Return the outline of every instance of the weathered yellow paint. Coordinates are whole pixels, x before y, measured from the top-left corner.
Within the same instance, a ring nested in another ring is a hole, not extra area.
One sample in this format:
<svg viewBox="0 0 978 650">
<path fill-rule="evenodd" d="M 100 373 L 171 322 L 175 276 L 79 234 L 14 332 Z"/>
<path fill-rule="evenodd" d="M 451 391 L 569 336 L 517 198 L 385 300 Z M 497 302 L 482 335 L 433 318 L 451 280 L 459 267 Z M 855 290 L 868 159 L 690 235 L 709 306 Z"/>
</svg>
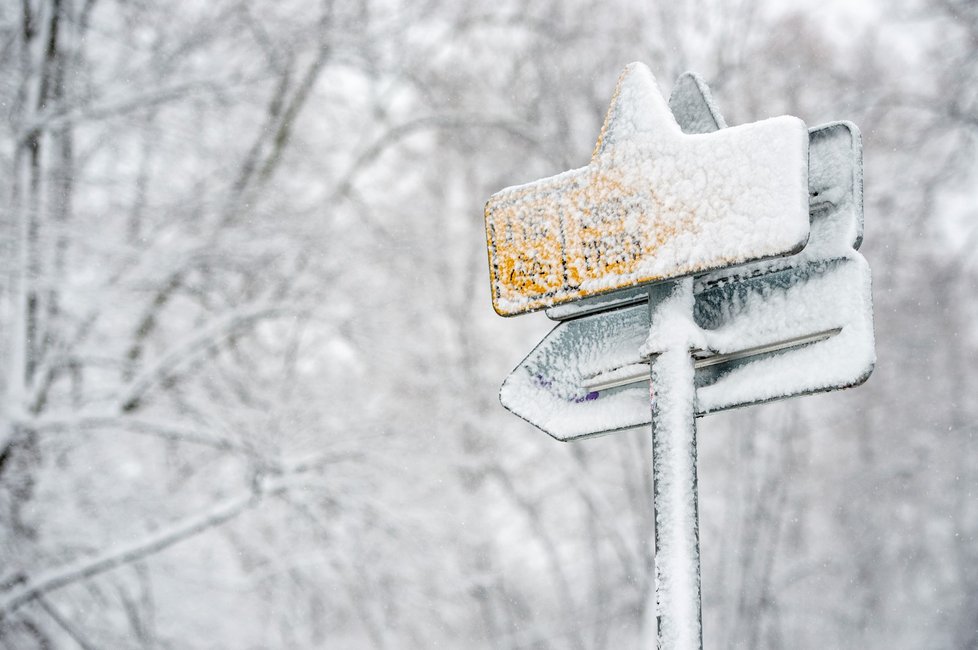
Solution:
<svg viewBox="0 0 978 650">
<path fill-rule="evenodd" d="M 562 222 L 559 209 L 555 209 L 548 197 L 547 187 L 533 186 L 511 194 L 504 203 L 490 201 L 486 208 L 488 242 L 495 279 L 525 296 L 547 295 L 564 287 L 566 266 L 562 241 Z"/>
<path fill-rule="evenodd" d="M 492 197 L 486 207 L 487 236 L 494 294 L 493 301 L 498 312 L 504 315 L 537 309 L 558 302 L 589 296 L 601 292 L 580 287 L 585 280 L 635 274 L 640 260 L 653 254 L 661 244 L 678 232 L 695 233 L 696 225 L 692 214 L 680 215 L 663 207 L 652 188 L 629 186 L 614 170 L 585 168 L 578 173 L 565 174 Z M 498 298 L 523 298 L 525 304 L 516 309 L 507 309 Z M 656 281 L 659 277 L 637 277 L 634 283 Z M 632 222 L 624 220 L 623 215 L 634 215 Z"/>
<path fill-rule="evenodd" d="M 696 228 L 693 215 L 669 214 L 652 188 L 629 185 L 614 169 L 596 164 L 613 120 L 624 74 L 619 79 L 588 167 L 499 193 L 490 198 L 485 210 L 494 309 L 502 315 L 510 315 L 596 294 L 602 291 L 581 288 L 582 283 L 608 277 L 634 275 L 642 258 L 652 255 L 662 243 L 679 232 L 691 232 Z M 655 281 L 659 277 L 636 277 L 633 284 Z M 626 222 L 625 215 L 637 217 L 639 221 Z M 507 300 L 523 304 L 511 307 L 505 304 Z M 567 214 L 576 215 L 574 220 L 564 218 Z"/>
</svg>

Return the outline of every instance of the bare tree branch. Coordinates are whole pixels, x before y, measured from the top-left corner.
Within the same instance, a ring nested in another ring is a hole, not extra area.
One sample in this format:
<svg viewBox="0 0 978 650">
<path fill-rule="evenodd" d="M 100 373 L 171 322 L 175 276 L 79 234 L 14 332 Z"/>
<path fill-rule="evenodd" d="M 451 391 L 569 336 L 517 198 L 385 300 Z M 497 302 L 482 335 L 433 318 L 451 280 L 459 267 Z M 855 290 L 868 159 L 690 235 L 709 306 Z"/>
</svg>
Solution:
<svg viewBox="0 0 978 650">
<path fill-rule="evenodd" d="M 96 650 L 96 646 L 89 641 L 81 631 L 69 620 L 65 617 L 44 597 L 38 596 L 36 600 L 40 606 L 55 622 L 83 650 Z"/>
<path fill-rule="evenodd" d="M 190 516 L 132 543 L 115 548 L 93 558 L 82 559 L 66 566 L 58 567 L 27 579 L 23 584 L 0 598 L 0 621 L 24 605 L 46 594 L 71 584 L 88 579 L 122 566 L 141 560 L 158 553 L 178 543 L 221 525 L 258 506 L 266 496 L 278 493 L 285 489 L 282 485 L 271 483 L 263 486 L 259 481 L 254 491 L 219 503 L 198 514 Z"/>
<path fill-rule="evenodd" d="M 156 362 L 133 379 L 128 386 L 119 391 L 118 405 L 121 411 L 126 412 L 135 410 L 146 393 L 158 383 L 170 376 L 181 366 L 191 361 L 199 355 L 215 347 L 230 337 L 264 319 L 280 316 L 297 314 L 300 310 L 279 306 L 262 305 L 257 307 L 241 308 L 233 311 L 207 326 L 187 339 L 174 345 Z"/>
</svg>

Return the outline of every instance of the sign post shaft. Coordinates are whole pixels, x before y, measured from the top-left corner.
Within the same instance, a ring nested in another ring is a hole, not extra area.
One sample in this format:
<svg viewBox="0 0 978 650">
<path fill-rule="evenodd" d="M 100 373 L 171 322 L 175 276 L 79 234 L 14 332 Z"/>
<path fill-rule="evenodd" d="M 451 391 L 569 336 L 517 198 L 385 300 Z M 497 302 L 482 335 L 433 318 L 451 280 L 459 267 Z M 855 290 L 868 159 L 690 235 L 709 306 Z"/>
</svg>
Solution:
<svg viewBox="0 0 978 650">
<path fill-rule="evenodd" d="M 650 291 L 651 325 L 646 352 L 650 353 L 653 487 L 653 502 L 655 525 L 655 579 L 657 614 L 657 645 L 660 650 L 698 650 L 702 648 L 702 634 L 697 494 L 694 363 L 691 353 L 698 331 L 692 318 L 693 296 L 692 278 L 685 278 L 652 287 Z"/>
</svg>

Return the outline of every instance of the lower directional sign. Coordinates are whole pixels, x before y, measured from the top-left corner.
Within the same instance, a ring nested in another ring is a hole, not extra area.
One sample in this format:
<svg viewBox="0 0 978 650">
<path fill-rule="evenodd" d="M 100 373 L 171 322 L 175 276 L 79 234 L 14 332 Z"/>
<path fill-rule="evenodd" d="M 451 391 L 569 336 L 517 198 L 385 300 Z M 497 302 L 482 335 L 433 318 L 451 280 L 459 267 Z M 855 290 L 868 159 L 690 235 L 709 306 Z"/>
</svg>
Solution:
<svg viewBox="0 0 978 650">
<path fill-rule="evenodd" d="M 703 329 L 709 349 L 695 351 L 697 416 L 739 406 L 858 385 L 868 377 L 875 362 L 869 267 L 860 255 L 846 258 L 808 263 L 800 267 L 784 269 L 740 283 L 697 283 L 694 313 L 696 323 Z M 649 365 L 636 354 L 650 331 L 649 304 L 641 303 L 560 323 L 505 381 L 499 395 L 503 406 L 559 440 L 569 440 L 649 424 Z"/>
</svg>

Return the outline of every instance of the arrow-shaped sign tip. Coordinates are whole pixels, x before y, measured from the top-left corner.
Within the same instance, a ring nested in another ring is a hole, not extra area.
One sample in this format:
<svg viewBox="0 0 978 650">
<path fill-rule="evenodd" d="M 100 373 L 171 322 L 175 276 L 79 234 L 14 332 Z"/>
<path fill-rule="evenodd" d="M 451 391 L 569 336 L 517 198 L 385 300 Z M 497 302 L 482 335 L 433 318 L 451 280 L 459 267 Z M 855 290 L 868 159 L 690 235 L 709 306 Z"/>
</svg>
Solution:
<svg viewBox="0 0 978 650">
<path fill-rule="evenodd" d="M 681 130 L 659 89 L 653 74 L 644 63 L 634 62 L 627 65 L 620 75 L 593 154 L 594 159 L 618 142 L 628 139 L 637 133 L 653 135 L 664 131 L 679 134 Z"/>
<path fill-rule="evenodd" d="M 707 83 L 695 73 L 685 72 L 675 81 L 669 101 L 669 106 L 672 112 L 684 133 L 691 134 L 710 133 L 727 127 Z"/>
</svg>

